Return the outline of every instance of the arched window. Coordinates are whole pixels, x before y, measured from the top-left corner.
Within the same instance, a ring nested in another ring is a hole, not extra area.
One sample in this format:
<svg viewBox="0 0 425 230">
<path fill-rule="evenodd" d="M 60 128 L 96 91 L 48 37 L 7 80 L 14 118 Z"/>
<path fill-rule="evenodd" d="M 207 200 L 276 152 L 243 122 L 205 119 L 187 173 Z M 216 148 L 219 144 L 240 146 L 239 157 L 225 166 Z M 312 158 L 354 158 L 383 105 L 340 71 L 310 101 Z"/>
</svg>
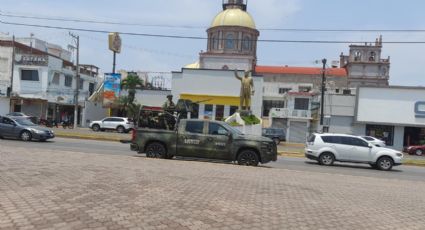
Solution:
<svg viewBox="0 0 425 230">
<path fill-rule="evenodd" d="M 375 61 L 376 57 L 376 53 L 372 51 L 373 52 L 370 52 L 369 62 L 370 61 Z"/>
<path fill-rule="evenodd" d="M 354 61 L 361 61 L 361 56 L 362 56 L 360 51 L 355 51 L 354 56 Z"/>
<path fill-rule="evenodd" d="M 218 48 L 218 40 L 216 36 L 212 36 L 212 49 L 217 50 Z"/>
<path fill-rule="evenodd" d="M 252 46 L 251 48 L 252 41 L 251 43 L 251 37 L 249 36 L 244 36 L 243 40 L 242 41 L 242 46 L 243 50 L 251 50 Z"/>
<path fill-rule="evenodd" d="M 225 46 L 226 49 L 234 49 L 235 46 L 234 35 L 230 33 L 226 35 L 226 39 Z"/>
</svg>

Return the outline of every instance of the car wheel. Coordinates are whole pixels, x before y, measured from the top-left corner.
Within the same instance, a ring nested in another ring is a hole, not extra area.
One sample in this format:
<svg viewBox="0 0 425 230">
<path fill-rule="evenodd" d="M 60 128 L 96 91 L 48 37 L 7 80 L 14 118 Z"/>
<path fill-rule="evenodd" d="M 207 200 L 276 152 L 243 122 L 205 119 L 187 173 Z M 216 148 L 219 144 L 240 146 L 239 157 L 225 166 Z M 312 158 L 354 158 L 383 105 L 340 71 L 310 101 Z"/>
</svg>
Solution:
<svg viewBox="0 0 425 230">
<path fill-rule="evenodd" d="M 335 160 L 335 158 L 333 154 L 332 153 L 324 152 L 326 153 L 322 153 L 319 158 L 319 164 L 322 165 L 329 166 L 333 165 L 333 164 Z"/>
<path fill-rule="evenodd" d="M 279 145 L 280 143 L 280 139 L 278 138 L 273 138 L 272 140 L 274 141 L 276 145 Z"/>
<path fill-rule="evenodd" d="M 415 150 L 415 155 L 420 156 L 424 155 L 423 154 L 423 150 L 419 149 Z"/>
<path fill-rule="evenodd" d="M 31 141 L 32 137 L 31 133 L 28 131 L 23 131 L 20 136 L 20 139 L 23 141 Z"/>
<path fill-rule="evenodd" d="M 122 126 L 118 126 L 116 129 L 118 133 L 124 133 L 125 132 L 125 128 Z"/>
<path fill-rule="evenodd" d="M 96 124 L 92 126 L 92 130 L 96 132 L 100 131 L 100 126 Z"/>
<path fill-rule="evenodd" d="M 163 144 L 156 142 L 149 144 L 146 149 L 146 156 L 150 158 L 166 158 L 167 152 L 165 147 Z"/>
<path fill-rule="evenodd" d="M 386 171 L 391 170 L 393 166 L 393 160 L 389 157 L 384 156 L 384 157 L 379 158 L 377 162 L 377 165 L 378 169 Z"/>
<path fill-rule="evenodd" d="M 258 166 L 259 162 L 259 160 L 258 156 L 256 152 L 252 150 L 243 150 L 238 156 L 237 161 L 239 165 L 254 166 Z"/>
</svg>

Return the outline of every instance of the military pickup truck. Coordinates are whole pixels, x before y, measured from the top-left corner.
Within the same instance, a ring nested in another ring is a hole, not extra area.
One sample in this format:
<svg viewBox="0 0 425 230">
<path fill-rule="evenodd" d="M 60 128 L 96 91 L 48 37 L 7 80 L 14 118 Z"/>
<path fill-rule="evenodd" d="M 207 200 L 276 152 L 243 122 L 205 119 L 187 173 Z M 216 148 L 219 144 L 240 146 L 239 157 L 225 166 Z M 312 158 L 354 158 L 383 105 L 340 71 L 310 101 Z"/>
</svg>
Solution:
<svg viewBox="0 0 425 230">
<path fill-rule="evenodd" d="M 189 119 L 180 121 L 175 131 L 154 129 L 138 129 L 134 131 L 131 146 L 131 150 L 141 153 L 146 153 L 146 157 L 170 159 L 175 156 L 216 159 L 235 161 L 241 165 L 256 166 L 260 163 L 264 164 L 273 161 L 277 161 L 277 146 L 271 139 L 260 136 L 245 135 L 225 122 Z"/>
</svg>

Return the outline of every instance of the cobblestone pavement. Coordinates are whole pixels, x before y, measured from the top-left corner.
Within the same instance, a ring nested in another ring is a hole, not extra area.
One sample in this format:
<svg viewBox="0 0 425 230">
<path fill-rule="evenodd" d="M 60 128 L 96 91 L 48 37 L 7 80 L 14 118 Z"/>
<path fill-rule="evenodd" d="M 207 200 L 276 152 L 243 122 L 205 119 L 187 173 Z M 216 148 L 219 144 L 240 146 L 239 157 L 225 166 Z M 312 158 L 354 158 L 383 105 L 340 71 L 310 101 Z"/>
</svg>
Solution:
<svg viewBox="0 0 425 230">
<path fill-rule="evenodd" d="M 0 150 L 0 229 L 425 229 L 425 182 L 420 182 L 318 173 L 261 167 L 243 167 L 230 164 L 175 160 L 150 159 L 136 156 L 101 155 L 59 151 L 47 151 L 42 152 L 23 148 L 13 148 L 2 146 Z"/>
</svg>

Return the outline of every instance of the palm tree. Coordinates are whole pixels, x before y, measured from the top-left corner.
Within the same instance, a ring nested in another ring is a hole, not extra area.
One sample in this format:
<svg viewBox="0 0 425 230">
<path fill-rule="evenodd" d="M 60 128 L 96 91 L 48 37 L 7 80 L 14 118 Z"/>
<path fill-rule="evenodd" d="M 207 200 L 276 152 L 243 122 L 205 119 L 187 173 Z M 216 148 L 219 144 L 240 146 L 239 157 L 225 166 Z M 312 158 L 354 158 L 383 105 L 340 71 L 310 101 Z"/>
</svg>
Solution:
<svg viewBox="0 0 425 230">
<path fill-rule="evenodd" d="M 136 89 L 139 87 L 143 87 L 144 83 L 142 79 L 140 79 L 138 75 L 135 73 L 129 73 L 126 79 L 123 80 L 121 84 L 121 88 L 127 90 L 128 92 L 128 104 L 133 104 L 133 103 L 135 99 Z"/>
</svg>

